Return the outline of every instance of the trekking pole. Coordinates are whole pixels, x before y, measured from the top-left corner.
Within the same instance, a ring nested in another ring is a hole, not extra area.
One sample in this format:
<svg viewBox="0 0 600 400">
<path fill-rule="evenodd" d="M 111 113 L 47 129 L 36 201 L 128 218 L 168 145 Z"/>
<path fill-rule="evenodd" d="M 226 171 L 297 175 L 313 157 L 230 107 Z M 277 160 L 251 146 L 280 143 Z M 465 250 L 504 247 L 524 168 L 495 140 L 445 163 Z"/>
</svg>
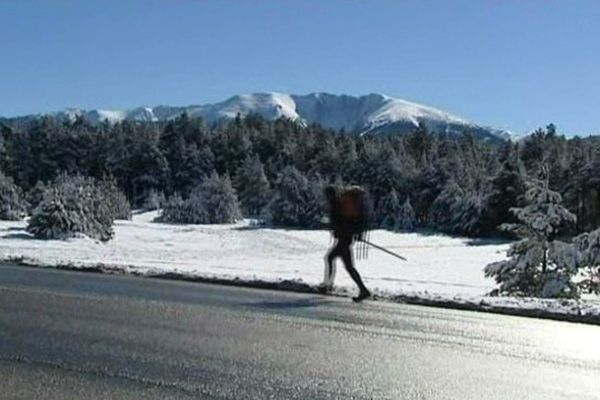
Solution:
<svg viewBox="0 0 600 400">
<path fill-rule="evenodd" d="M 365 243 L 371 246 L 384 252 L 400 259 L 404 261 L 407 261 L 407 259 L 402 256 L 391 251 L 387 249 L 373 243 L 369 241 L 363 239 L 359 239 L 360 241 Z"/>
</svg>

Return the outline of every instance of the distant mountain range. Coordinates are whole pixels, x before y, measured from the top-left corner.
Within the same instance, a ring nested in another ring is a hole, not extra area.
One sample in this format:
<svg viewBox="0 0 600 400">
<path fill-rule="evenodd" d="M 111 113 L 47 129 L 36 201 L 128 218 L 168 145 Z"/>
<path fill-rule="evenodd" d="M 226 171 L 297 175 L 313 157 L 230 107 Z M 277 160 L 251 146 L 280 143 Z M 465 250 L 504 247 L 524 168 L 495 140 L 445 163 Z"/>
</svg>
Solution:
<svg viewBox="0 0 600 400">
<path fill-rule="evenodd" d="M 317 93 L 299 95 L 270 92 L 234 96 L 224 101 L 212 104 L 177 107 L 172 106 L 140 107 L 128 110 L 111 110 L 97 109 L 87 110 L 72 108 L 49 114 L 63 120 L 74 120 L 78 117 L 82 117 L 93 123 L 106 121 L 113 123 L 125 120 L 142 121 L 156 121 L 173 119 L 185 112 L 192 117 L 200 116 L 209 123 L 229 118 L 234 118 L 237 114 L 246 115 L 251 113 L 259 114 L 268 119 L 274 119 L 284 116 L 303 124 L 316 123 L 328 128 L 366 134 L 393 133 L 402 134 L 414 131 L 419 123 L 424 123 L 431 131 L 456 135 L 468 130 L 481 139 L 492 140 L 508 139 L 510 135 L 509 131 L 483 126 L 446 112 L 434 108 L 381 94 L 371 94 L 358 97 L 354 96 Z M 42 117 L 43 113 L 14 118 L 21 121 Z"/>
</svg>

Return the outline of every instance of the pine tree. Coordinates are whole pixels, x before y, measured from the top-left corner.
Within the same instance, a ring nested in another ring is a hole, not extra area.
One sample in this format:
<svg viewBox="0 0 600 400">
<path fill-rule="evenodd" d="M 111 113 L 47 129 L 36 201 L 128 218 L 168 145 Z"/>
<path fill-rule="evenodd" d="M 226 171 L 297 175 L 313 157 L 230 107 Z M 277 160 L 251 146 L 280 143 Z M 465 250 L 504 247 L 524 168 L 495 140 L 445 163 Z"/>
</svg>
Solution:
<svg viewBox="0 0 600 400">
<path fill-rule="evenodd" d="M 453 180 L 449 180 L 432 205 L 429 213 L 431 226 L 444 232 L 461 235 L 472 236 L 476 237 L 486 233 L 485 215 L 486 216 L 488 204 L 485 196 L 476 192 L 467 192 Z"/>
<path fill-rule="evenodd" d="M 492 177 L 491 182 L 490 194 L 487 198 L 488 208 L 488 214 L 486 217 L 486 229 L 491 232 L 503 232 L 498 229 L 501 224 L 515 222 L 513 214 L 510 212 L 510 208 L 519 207 L 522 203 L 525 190 L 525 179 L 521 170 L 519 167 L 517 158 L 510 148 L 509 148 L 503 158 L 502 164 L 500 170 Z"/>
<path fill-rule="evenodd" d="M 396 231 L 400 230 L 405 231 L 413 231 L 415 224 L 415 213 L 413 209 L 408 196 L 404 202 L 400 203 L 398 196 L 395 190 L 393 190 L 382 198 L 379 203 L 377 209 L 377 222 L 380 228 Z"/>
<path fill-rule="evenodd" d="M 433 138 L 427 127 L 424 123 L 420 122 L 414 133 L 408 137 L 407 144 L 410 152 L 419 165 L 424 165 L 428 162 L 429 154 L 433 145 Z"/>
<path fill-rule="evenodd" d="M 482 236 L 487 232 L 485 224 L 485 217 L 488 205 L 485 197 L 480 193 L 467 193 L 458 199 L 451 209 L 452 215 L 451 232 L 463 235 L 474 237 Z"/>
<path fill-rule="evenodd" d="M 198 147 L 194 142 L 186 146 L 181 155 L 181 169 L 177 171 L 174 177 L 174 185 L 177 190 L 183 193 L 189 193 L 191 189 L 215 172 L 214 155 L 209 146 Z"/>
<path fill-rule="evenodd" d="M 207 224 L 209 220 L 208 212 L 205 206 L 204 200 L 202 196 L 201 190 L 198 188 L 191 192 L 190 196 L 185 200 L 177 193 L 168 198 L 161 209 L 161 213 L 156 220 L 158 222 L 192 224 Z"/>
<path fill-rule="evenodd" d="M 101 192 L 106 203 L 114 219 L 125 220 L 131 220 L 131 209 L 130 204 L 126 196 L 119 188 L 115 179 L 110 177 L 105 177 L 104 179 L 98 182 L 98 188 Z"/>
<path fill-rule="evenodd" d="M 242 218 L 239 201 L 235 190 L 228 175 L 221 177 L 215 172 L 200 185 L 200 189 L 202 197 L 208 216 L 208 223 L 215 224 L 230 223 L 234 223 Z"/>
<path fill-rule="evenodd" d="M 377 142 L 366 144 L 360 151 L 356 167 L 357 172 L 355 178 L 358 183 L 368 188 L 371 196 L 377 205 L 383 197 L 387 195 L 393 190 L 397 190 L 406 184 L 407 179 L 401 163 L 394 150 L 387 141 L 381 143 Z"/>
<path fill-rule="evenodd" d="M 581 232 L 584 228 L 585 223 L 588 199 L 588 184 L 589 178 L 586 173 L 588 171 L 586 167 L 589 161 L 582 142 L 578 137 L 573 140 L 574 147 L 571 153 L 571 157 L 564 179 L 566 180 L 564 188 L 564 200 L 567 207 L 574 212 L 577 218 L 577 231 Z"/>
<path fill-rule="evenodd" d="M 589 293 L 600 294 L 600 229 L 593 230 L 594 231 L 577 236 L 573 241 L 579 252 L 580 258 L 581 268 L 583 271 L 583 278 L 579 283 L 580 288 L 585 292 Z"/>
<path fill-rule="evenodd" d="M 201 184 L 193 190 L 187 199 L 183 200 L 178 193 L 172 196 L 166 201 L 161 214 L 156 221 L 172 223 L 203 224 L 216 224 L 231 223 L 235 222 L 241 218 L 241 213 L 236 193 L 228 176 L 221 177 L 215 172 Z"/>
<path fill-rule="evenodd" d="M 156 138 L 139 138 L 140 142 L 134 149 L 131 160 L 132 176 L 131 182 L 133 191 L 132 196 L 132 200 L 135 205 L 142 205 L 150 194 L 155 191 L 162 191 L 166 184 L 166 180 L 168 176 L 168 164 L 165 158 L 157 146 Z"/>
<path fill-rule="evenodd" d="M 338 166 L 338 173 L 340 178 L 345 181 L 350 182 L 354 181 L 358 168 L 357 164 L 358 158 L 358 154 L 356 148 L 356 143 L 355 138 L 349 135 L 340 135 L 339 155 L 340 163 Z"/>
<path fill-rule="evenodd" d="M 27 210 L 27 203 L 24 198 L 22 191 L 14 182 L 12 178 L 6 177 L 0 170 L 0 220 L 20 220 L 25 217 Z"/>
<path fill-rule="evenodd" d="M 270 184 L 265 174 L 263 165 L 257 155 L 247 158 L 237 172 L 235 182 L 236 189 L 241 203 L 243 214 L 247 216 L 256 217 L 262 215 L 271 198 L 271 191 Z"/>
<path fill-rule="evenodd" d="M 201 119 L 190 119 L 186 113 L 174 120 L 167 123 L 161 133 L 159 141 L 159 148 L 164 155 L 168 165 L 170 179 L 167 189 L 168 193 L 177 192 L 188 195 L 191 190 L 214 171 L 214 156 L 209 145 L 209 136 Z"/>
<path fill-rule="evenodd" d="M 40 204 L 47 189 L 47 185 L 46 185 L 41 181 L 39 181 L 27 192 L 26 197 L 28 205 L 28 213 L 31 214 L 36 207 Z"/>
<path fill-rule="evenodd" d="M 575 216 L 561 205 L 562 200 L 560 194 L 550 190 L 545 182 L 533 181 L 527 183 L 528 187 L 525 195 L 526 207 L 511 209 L 518 222 L 514 224 L 506 224 L 503 228 L 515 233 L 521 240 L 513 244 L 508 251 L 509 259 L 489 264 L 485 268 L 486 276 L 494 278 L 499 285 L 498 292 L 507 294 L 546 297 L 577 297 L 579 294 L 577 285 L 572 281 L 580 266 L 576 251 L 572 246 L 557 239 L 566 226 L 575 223 Z"/>
<path fill-rule="evenodd" d="M 105 142 L 103 146 L 104 153 L 101 157 L 106 173 L 115 177 L 120 187 L 124 189 L 128 198 L 133 199 L 136 194 L 132 182 L 135 176 L 133 165 L 133 151 L 135 146 L 134 137 L 137 133 L 134 129 L 133 125 L 127 121 L 113 125 L 106 134 Z"/>
<path fill-rule="evenodd" d="M 187 212 L 186 204 L 179 193 L 175 193 L 168 198 L 163 204 L 159 215 L 155 220 L 156 222 L 175 223 L 203 223 L 206 219 L 203 206 L 200 207 L 201 209 L 199 213 L 200 217 L 190 216 Z"/>
<path fill-rule="evenodd" d="M 410 202 L 410 197 L 407 196 L 404 202 L 401 207 L 399 215 L 399 226 L 401 230 L 409 232 L 414 230 L 416 223 L 416 215 L 414 211 Z"/>
<path fill-rule="evenodd" d="M 274 225 L 313 228 L 319 226 L 323 212 L 322 211 L 322 187 L 318 182 L 310 181 L 299 171 L 293 167 L 286 167 L 281 173 L 276 183 L 274 197 L 269 206 L 271 221 Z"/>
<path fill-rule="evenodd" d="M 242 120 L 239 116 L 235 119 L 226 123 L 223 127 L 212 136 L 211 144 L 215 157 L 215 167 L 218 173 L 222 175 L 227 174 L 234 174 L 236 170 L 240 167 L 244 160 L 251 154 L 252 144 L 249 138 L 249 133 L 245 128 Z"/>
<path fill-rule="evenodd" d="M 311 155 L 310 160 L 311 170 L 327 176 L 334 176 L 339 170 L 343 158 L 338 151 L 334 139 L 331 135 L 326 135 L 323 139 L 323 141 L 318 143 L 316 147 L 315 152 Z"/>
<path fill-rule="evenodd" d="M 396 230 L 400 229 L 400 215 L 402 206 L 401 205 L 395 190 L 391 190 L 388 194 L 382 197 L 377 204 L 377 220 L 379 227 L 390 230 Z"/>
<path fill-rule="evenodd" d="M 28 223 L 27 230 L 37 238 L 46 239 L 63 239 L 82 234 L 104 241 L 110 240 L 114 234 L 112 227 L 115 217 L 114 210 L 103 191 L 92 178 L 62 175 L 55 180 L 53 184 L 48 186 L 44 194 L 43 199 L 34 211 Z"/>
<path fill-rule="evenodd" d="M 539 174 L 544 164 L 546 156 L 546 146 L 545 142 L 546 136 L 545 131 L 541 129 L 538 129 L 520 143 L 520 158 L 523 162 L 527 170 L 531 176 L 538 178 L 541 176 Z"/>
<path fill-rule="evenodd" d="M 431 226 L 443 231 L 451 233 L 458 233 L 454 231 L 455 223 L 457 217 L 455 211 L 460 201 L 465 195 L 464 191 L 454 180 L 450 180 L 444 185 L 443 189 L 435 199 L 433 202 L 429 211 L 429 223 Z"/>
<path fill-rule="evenodd" d="M 27 188 L 39 181 L 48 181 L 53 179 L 59 171 L 59 157 L 57 153 L 61 150 L 61 144 L 57 142 L 57 138 L 64 136 L 63 127 L 52 116 L 45 116 L 34 122 L 29 132 L 29 148 L 32 163 L 29 167 L 31 170 Z"/>
<path fill-rule="evenodd" d="M 8 145 L 7 143 L 12 135 L 12 129 L 0 122 L 0 171 L 6 170 L 9 166 L 10 160 L 9 158 Z"/>
<path fill-rule="evenodd" d="M 164 205 L 165 201 L 165 196 L 163 192 L 154 189 L 150 189 L 145 196 L 143 204 L 141 205 L 141 209 L 145 211 L 153 211 L 158 210 Z"/>
<path fill-rule="evenodd" d="M 600 144 L 590 153 L 590 159 L 584 168 L 582 173 L 584 181 L 583 183 L 584 193 L 584 218 L 582 226 L 582 229 L 589 230 L 594 229 L 600 225 Z"/>
<path fill-rule="evenodd" d="M 449 177 L 447 171 L 438 164 L 418 170 L 415 174 L 409 181 L 407 193 L 411 193 L 413 200 L 412 204 L 415 211 L 416 217 L 417 225 L 425 225 L 431 222 L 431 217 L 430 213 L 433 203 L 443 189 Z"/>
</svg>

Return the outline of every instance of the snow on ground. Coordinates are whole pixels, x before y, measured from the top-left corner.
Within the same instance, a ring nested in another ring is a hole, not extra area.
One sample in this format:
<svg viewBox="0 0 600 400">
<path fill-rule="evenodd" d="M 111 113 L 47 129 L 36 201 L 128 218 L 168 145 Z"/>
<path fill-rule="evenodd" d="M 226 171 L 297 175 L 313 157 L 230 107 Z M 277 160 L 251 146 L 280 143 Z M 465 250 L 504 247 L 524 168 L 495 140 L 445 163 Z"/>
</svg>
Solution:
<svg viewBox="0 0 600 400">
<path fill-rule="evenodd" d="M 66 240 L 34 240 L 25 231 L 26 222 L 0 221 L 0 260 L 22 259 L 31 264 L 47 266 L 64 265 L 93 267 L 99 264 L 141 274 L 153 274 L 171 272 L 193 277 L 268 281 L 295 280 L 311 285 L 318 285 L 323 278 L 324 255 L 331 242 L 327 231 L 255 228 L 247 221 L 232 225 L 172 225 L 151 222 L 157 214 L 152 212 L 135 215 L 132 221 L 117 221 L 115 225 L 115 238 L 106 244 L 85 237 Z M 569 313 L 592 313 L 600 315 L 600 301 L 588 300 L 582 310 L 581 303 L 507 298 L 493 298 L 484 296 L 494 287 L 494 282 L 484 277 L 482 269 L 487 263 L 503 259 L 509 244 L 490 241 L 413 233 L 405 234 L 377 230 L 371 233 L 371 241 L 399 253 L 409 260 L 404 262 L 375 249 L 370 249 L 367 260 L 357 260 L 357 264 L 367 286 L 379 294 L 391 296 L 399 295 L 439 301 L 467 302 L 511 308 L 549 309 Z M 341 291 L 356 291 L 352 282 L 339 261 L 336 286 Z"/>
</svg>

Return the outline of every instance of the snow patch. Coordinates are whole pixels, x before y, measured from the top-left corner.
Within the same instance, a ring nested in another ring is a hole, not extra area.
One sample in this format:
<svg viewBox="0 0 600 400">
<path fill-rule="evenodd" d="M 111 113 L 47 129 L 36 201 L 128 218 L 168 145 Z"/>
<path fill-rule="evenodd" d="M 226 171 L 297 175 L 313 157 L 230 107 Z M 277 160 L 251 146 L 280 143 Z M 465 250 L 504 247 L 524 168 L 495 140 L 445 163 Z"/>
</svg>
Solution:
<svg viewBox="0 0 600 400">
<path fill-rule="evenodd" d="M 406 122 L 418 127 L 419 122 L 439 124 L 441 123 L 465 125 L 471 125 L 471 123 L 461 118 L 434 108 L 383 95 L 383 106 L 367 118 L 367 130 L 372 130 L 384 125 L 397 122 Z"/>
<path fill-rule="evenodd" d="M 89 119 L 95 122 L 103 122 L 105 121 L 111 123 L 115 123 L 120 122 L 126 119 L 128 114 L 126 111 L 114 110 L 105 110 L 99 109 L 94 111 L 93 111 L 87 115 Z"/>
<path fill-rule="evenodd" d="M 235 118 L 238 114 L 245 116 L 251 113 L 258 114 L 270 119 L 276 119 L 281 117 L 285 117 L 294 120 L 301 120 L 296 111 L 296 105 L 291 96 L 285 94 L 272 92 L 273 93 L 262 93 L 238 95 L 231 98 L 223 102 L 212 105 L 199 108 L 196 112 L 209 121 L 213 121 L 225 118 Z"/>
</svg>

